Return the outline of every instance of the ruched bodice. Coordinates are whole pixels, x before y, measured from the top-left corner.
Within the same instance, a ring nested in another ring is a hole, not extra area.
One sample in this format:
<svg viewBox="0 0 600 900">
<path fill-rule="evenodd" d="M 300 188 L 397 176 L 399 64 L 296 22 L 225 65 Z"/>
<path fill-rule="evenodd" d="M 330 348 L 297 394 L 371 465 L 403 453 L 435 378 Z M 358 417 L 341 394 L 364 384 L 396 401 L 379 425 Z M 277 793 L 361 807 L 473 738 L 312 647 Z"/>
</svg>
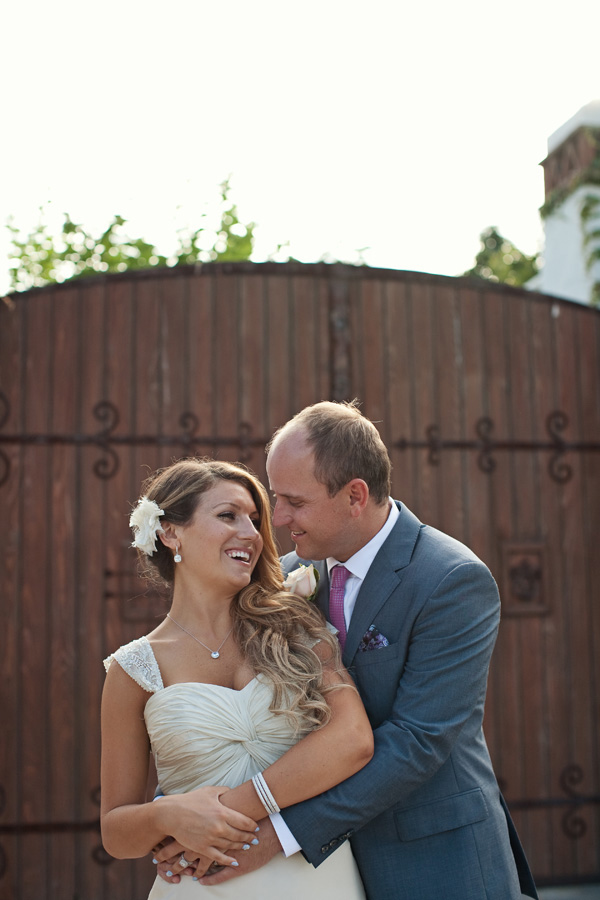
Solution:
<svg viewBox="0 0 600 900">
<path fill-rule="evenodd" d="M 288 716 L 271 712 L 272 685 L 259 674 L 239 692 L 219 685 L 200 683 L 178 683 L 165 687 L 150 642 L 144 637 L 122 647 L 104 661 L 107 670 L 114 659 L 142 687 L 151 694 L 146 704 L 144 716 L 161 788 L 164 794 L 183 793 L 205 785 L 224 785 L 233 789 L 273 763 L 302 737 Z M 363 900 L 364 894 L 350 847 L 347 841 L 316 870 L 298 853 L 286 859 L 280 852 L 263 868 L 217 886 L 202 886 L 185 876 L 176 886 L 157 878 L 147 900 L 193 900 L 215 898 L 222 900 L 276 900 L 283 895 L 289 900 Z"/>
<path fill-rule="evenodd" d="M 164 793 L 181 793 L 205 785 L 225 785 L 232 788 L 244 782 L 273 763 L 295 743 L 297 738 L 290 720 L 284 715 L 273 715 L 269 709 L 272 698 L 272 686 L 256 677 L 239 691 L 212 684 L 188 683 L 172 685 L 153 694 L 146 703 L 145 718 L 161 787 Z"/>
</svg>

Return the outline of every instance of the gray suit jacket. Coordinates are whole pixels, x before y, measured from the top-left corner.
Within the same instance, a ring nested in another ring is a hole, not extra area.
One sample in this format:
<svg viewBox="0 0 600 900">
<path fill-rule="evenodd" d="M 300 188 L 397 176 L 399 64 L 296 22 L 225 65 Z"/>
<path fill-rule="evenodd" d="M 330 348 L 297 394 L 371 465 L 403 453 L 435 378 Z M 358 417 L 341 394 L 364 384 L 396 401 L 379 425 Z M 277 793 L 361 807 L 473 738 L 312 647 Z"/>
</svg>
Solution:
<svg viewBox="0 0 600 900">
<path fill-rule="evenodd" d="M 398 522 L 378 553 L 362 585 L 349 628 L 343 659 L 356 683 L 375 733 L 375 753 L 371 762 L 354 776 L 322 795 L 284 810 L 283 817 L 311 863 L 317 866 L 344 841 L 350 839 L 369 900 L 516 900 L 523 893 L 537 897 L 530 871 L 497 785 L 482 730 L 482 722 L 489 664 L 499 625 L 500 603 L 496 585 L 487 567 L 464 545 L 421 522 L 401 504 Z M 327 615 L 329 586 L 325 562 L 315 562 L 321 576 L 316 602 Z M 281 559 L 286 574 L 303 561 L 293 553 Z M 371 627 L 390 643 L 362 640 Z"/>
</svg>

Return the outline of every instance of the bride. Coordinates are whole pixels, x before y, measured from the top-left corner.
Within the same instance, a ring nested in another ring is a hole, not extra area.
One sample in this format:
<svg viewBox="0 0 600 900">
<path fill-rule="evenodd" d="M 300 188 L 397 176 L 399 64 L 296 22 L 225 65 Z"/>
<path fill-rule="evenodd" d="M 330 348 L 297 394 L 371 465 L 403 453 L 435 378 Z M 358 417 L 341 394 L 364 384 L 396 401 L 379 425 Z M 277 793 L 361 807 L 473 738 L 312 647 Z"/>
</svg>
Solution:
<svg viewBox="0 0 600 900">
<path fill-rule="evenodd" d="M 339 660 L 338 645 L 314 605 L 285 591 L 270 524 L 268 494 L 246 469 L 221 461 L 189 459 L 175 463 L 149 477 L 131 520 L 139 555 L 173 589 L 171 610 L 154 631 L 117 650 L 105 662 L 107 674 L 102 703 L 102 838 L 107 852 L 119 858 L 143 857 L 169 836 L 185 848 L 175 873 L 195 871 L 175 884 L 157 878 L 149 896 L 154 900 L 203 896 L 259 898 L 280 893 L 288 900 L 361 900 L 365 894 L 347 841 L 316 870 L 298 853 L 286 859 L 280 852 L 264 867 L 216 886 L 201 885 L 197 879 L 213 866 L 238 865 L 233 852 L 252 853 L 261 836 L 256 823 L 270 813 L 323 792 L 361 769 L 373 755 L 372 733 L 358 694 Z M 163 796 L 146 803 L 149 751 L 153 755 Z"/>
</svg>

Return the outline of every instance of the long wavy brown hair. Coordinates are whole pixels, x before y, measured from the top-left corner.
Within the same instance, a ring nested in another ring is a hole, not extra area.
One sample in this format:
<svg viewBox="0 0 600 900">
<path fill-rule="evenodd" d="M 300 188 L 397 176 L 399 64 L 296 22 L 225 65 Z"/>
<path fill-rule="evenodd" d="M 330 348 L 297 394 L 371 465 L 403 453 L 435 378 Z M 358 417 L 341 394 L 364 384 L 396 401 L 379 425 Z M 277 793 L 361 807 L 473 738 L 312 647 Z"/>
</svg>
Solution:
<svg viewBox="0 0 600 900">
<path fill-rule="evenodd" d="M 201 496 L 222 479 L 236 482 L 246 488 L 252 496 L 259 515 L 258 529 L 263 541 L 263 550 L 252 573 L 251 582 L 236 595 L 232 602 L 233 636 L 255 674 L 264 675 L 274 686 L 271 709 L 274 713 L 288 715 L 298 730 L 320 727 L 330 719 L 330 710 L 324 695 L 333 688 L 324 685 L 322 663 L 312 648 L 318 641 L 327 644 L 336 668 L 341 664 L 338 641 L 328 630 L 322 615 L 316 606 L 304 599 L 294 596 L 283 589 L 283 577 L 272 530 L 268 495 L 260 481 L 242 465 L 205 458 L 185 458 L 155 472 L 143 483 L 142 494 L 157 503 L 164 513 L 161 521 L 184 526 L 191 521 Z M 172 552 L 157 538 L 157 550 L 151 557 L 138 550 L 144 575 L 173 587 L 176 575 Z"/>
</svg>

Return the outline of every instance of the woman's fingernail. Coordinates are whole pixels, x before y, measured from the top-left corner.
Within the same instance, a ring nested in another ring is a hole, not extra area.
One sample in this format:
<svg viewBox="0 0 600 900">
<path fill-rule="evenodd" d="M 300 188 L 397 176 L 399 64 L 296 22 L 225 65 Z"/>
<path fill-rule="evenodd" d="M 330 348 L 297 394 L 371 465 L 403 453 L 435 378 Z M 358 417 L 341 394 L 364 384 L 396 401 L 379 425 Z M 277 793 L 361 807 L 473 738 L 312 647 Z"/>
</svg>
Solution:
<svg viewBox="0 0 600 900">
<path fill-rule="evenodd" d="M 234 860 L 232 860 L 231 863 L 231 865 L 235 867 L 239 866 L 239 865 L 238 861 Z"/>
<path fill-rule="evenodd" d="M 153 864 L 158 864 L 158 860 L 155 858 L 153 858 L 152 861 Z"/>
<path fill-rule="evenodd" d="M 242 848 L 243 850 L 247 850 L 250 849 L 250 845 L 248 844 L 244 844 Z"/>
<path fill-rule="evenodd" d="M 197 876 L 193 876 L 193 880 L 192 878 L 193 881 L 198 881 L 198 877 Z"/>
<path fill-rule="evenodd" d="M 251 843 L 254 845 L 258 845 L 259 844 L 259 840 L 256 838 L 254 838 Z"/>
<path fill-rule="evenodd" d="M 260 831 L 260 827 L 258 825 L 255 829 L 255 833 Z"/>
<path fill-rule="evenodd" d="M 172 870 L 171 872 L 170 870 L 166 872 L 167 877 L 172 877 L 173 875 Z"/>
</svg>

